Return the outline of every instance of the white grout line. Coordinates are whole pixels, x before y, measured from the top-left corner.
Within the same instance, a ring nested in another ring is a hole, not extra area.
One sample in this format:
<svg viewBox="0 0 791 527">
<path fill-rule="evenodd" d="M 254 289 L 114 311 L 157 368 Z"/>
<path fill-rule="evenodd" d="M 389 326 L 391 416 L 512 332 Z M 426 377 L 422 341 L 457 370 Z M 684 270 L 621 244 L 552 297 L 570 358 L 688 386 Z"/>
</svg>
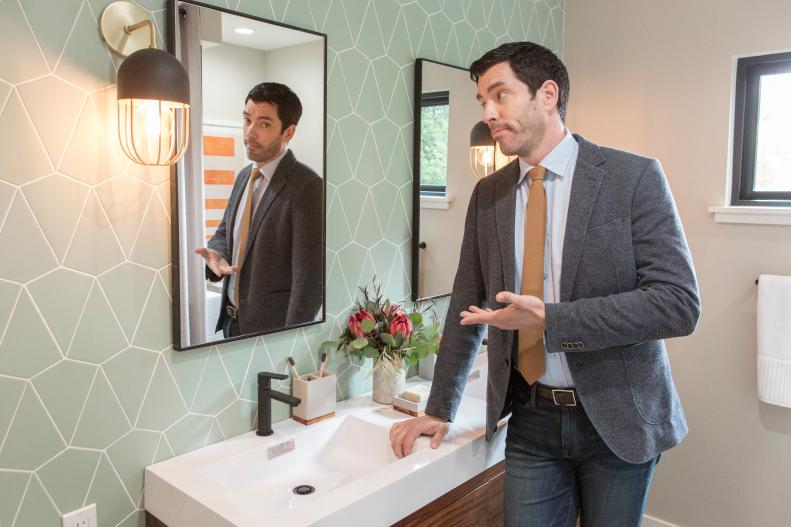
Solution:
<svg viewBox="0 0 791 527">
<path fill-rule="evenodd" d="M 129 500 L 130 504 L 134 507 L 136 507 L 135 502 L 128 490 L 125 483 L 121 477 L 105 449 L 100 456 L 105 456 L 106 460 L 117 479 L 125 494 Z"/>
<path fill-rule="evenodd" d="M 12 429 L 22 400 L 28 387 L 31 383 L 29 381 L 25 381 L 25 386 L 22 391 L 13 412 L 7 428 L 5 432 L 0 440 L 0 452 L 2 452 L 6 441 L 11 429 Z"/>
<path fill-rule="evenodd" d="M 52 426 L 55 430 L 60 438 L 63 444 L 64 448 L 68 448 L 68 443 L 65 439 L 58 426 L 51 414 L 49 410 L 35 387 L 34 383 L 30 382 L 30 387 L 38 401 L 41 405 Z"/>
<path fill-rule="evenodd" d="M 100 370 L 116 401 L 120 409 L 128 424 L 131 432 L 134 427 L 129 417 L 114 388 L 102 366 L 99 366 L 99 370 Z M 152 375 L 153 378 L 153 372 Z"/>
<path fill-rule="evenodd" d="M 73 227 L 72 231 L 63 253 L 63 257 L 60 261 L 63 266 L 70 252 L 75 236 L 85 213 L 89 199 L 90 199 L 91 191 L 90 186 L 83 199 L 83 203 L 76 221 Z M 79 271 L 93 278 L 96 276 L 88 274 L 84 271 Z M 84 185 L 86 183 L 80 182 Z"/>
<path fill-rule="evenodd" d="M 17 293 L 16 298 L 13 303 L 12 307 L 10 311 L 7 319 L 0 328 L 0 344 L 2 344 L 4 340 L 10 326 L 12 320 L 20 301 L 24 286 L 19 286 Z"/>
<path fill-rule="evenodd" d="M 55 510 L 60 515 L 67 511 L 61 511 L 54 499 L 52 497 L 49 491 L 40 478 L 36 472 L 34 472 L 33 476 L 38 482 L 40 487 L 43 491 L 51 503 Z"/>
<path fill-rule="evenodd" d="M 132 346 L 132 341 L 129 339 L 124 330 L 120 320 L 114 310 L 113 306 L 104 290 L 100 280 L 97 277 L 96 284 L 98 286 L 99 292 L 104 299 L 113 319 L 115 320 L 117 327 L 124 339 L 127 348 Z M 105 363 L 123 351 L 123 349 L 101 362 Z"/>
<path fill-rule="evenodd" d="M 140 217 L 141 219 L 138 225 L 138 228 L 134 236 L 130 245 L 129 252 L 127 259 L 131 258 L 131 256 L 135 249 L 141 233 L 143 229 L 143 226 L 148 218 L 149 211 L 150 211 L 154 193 L 153 189 L 149 189 L 149 194 L 146 202 L 145 207 Z"/>
<path fill-rule="evenodd" d="M 201 373 L 196 387 L 195 392 L 192 397 L 188 406 L 186 403 L 186 399 L 182 393 L 181 395 L 181 390 L 179 387 L 178 391 L 182 398 L 187 408 L 187 412 L 191 412 L 197 398 L 198 392 L 200 391 L 208 364 L 209 359 L 211 354 L 211 347 L 203 362 Z"/>
<path fill-rule="evenodd" d="M 55 64 L 52 68 L 53 73 L 58 70 L 61 62 L 75 29 L 84 9 L 84 4 L 82 4 L 78 10 L 72 24 L 66 39 L 63 44 L 63 46 L 56 60 Z"/>
<path fill-rule="evenodd" d="M 138 429 L 137 425 L 139 421 L 141 413 L 146 401 L 154 377 L 156 373 L 157 367 L 160 361 L 164 361 L 164 359 L 161 354 L 156 360 L 151 375 L 148 380 L 146 386 L 145 390 L 141 399 L 141 403 L 134 421 L 133 428 Z"/>
<path fill-rule="evenodd" d="M 24 490 L 22 495 L 17 506 L 17 508 L 11 521 L 11 526 L 14 527 L 15 523 L 19 516 L 19 514 L 27 496 L 33 476 L 32 472 L 31 472 Z"/>
<path fill-rule="evenodd" d="M 47 70 L 51 72 L 53 71 L 50 67 L 42 48 L 34 31 L 32 25 L 29 20 L 25 11 L 22 6 L 21 1 L 18 0 L 17 3 L 20 11 L 32 38 L 35 43 L 38 50 L 40 54 L 40 57 Z"/>
<path fill-rule="evenodd" d="M 154 276 L 151 281 L 145 301 L 143 303 L 141 311 L 131 335 L 128 342 L 134 343 L 136 341 L 137 333 L 139 330 L 144 316 L 148 308 L 149 302 L 152 302 L 152 297 L 154 293 L 154 289 L 156 276 Z"/>
<path fill-rule="evenodd" d="M 85 496 L 83 499 L 82 506 L 84 507 L 86 504 L 95 480 L 102 457 L 101 452 L 97 457 L 96 464 L 94 468 L 92 476 L 90 481 L 85 492 Z"/>
<path fill-rule="evenodd" d="M 186 400 L 183 395 L 180 387 L 173 374 L 167 361 L 162 356 L 163 364 L 165 367 L 167 372 L 170 376 L 172 381 L 181 400 L 185 407 L 186 412 L 189 414 L 191 409 L 186 404 Z M 200 387 L 200 381 L 196 390 L 196 396 L 198 390 Z M 204 372 L 206 367 L 204 363 Z M 208 362 L 208 355 L 207 360 Z M 202 376 L 201 379 L 202 382 Z"/>
<path fill-rule="evenodd" d="M 98 366 L 94 372 L 94 375 L 91 381 L 91 384 L 88 390 L 77 420 L 73 431 L 70 439 L 68 443 L 69 448 L 73 442 L 75 436 L 81 422 L 87 402 L 90 397 L 91 392 L 96 380 L 98 373 Z"/>
</svg>

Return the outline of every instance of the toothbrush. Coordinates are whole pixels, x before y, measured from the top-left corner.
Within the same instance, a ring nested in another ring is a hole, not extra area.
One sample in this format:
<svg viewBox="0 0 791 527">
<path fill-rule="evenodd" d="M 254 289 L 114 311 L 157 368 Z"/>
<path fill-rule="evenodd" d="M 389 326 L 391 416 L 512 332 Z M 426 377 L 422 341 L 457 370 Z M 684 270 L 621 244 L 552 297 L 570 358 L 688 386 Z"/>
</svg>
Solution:
<svg viewBox="0 0 791 527">
<path fill-rule="evenodd" d="M 288 364 L 292 372 L 293 377 L 296 378 L 300 378 L 300 376 L 296 368 L 294 359 L 290 356 L 287 359 Z"/>
<path fill-rule="evenodd" d="M 327 359 L 328 357 L 326 352 L 322 352 L 321 357 L 320 355 L 321 361 L 321 363 L 318 375 L 319 378 L 323 377 L 324 373 L 325 365 L 326 367 Z"/>
</svg>

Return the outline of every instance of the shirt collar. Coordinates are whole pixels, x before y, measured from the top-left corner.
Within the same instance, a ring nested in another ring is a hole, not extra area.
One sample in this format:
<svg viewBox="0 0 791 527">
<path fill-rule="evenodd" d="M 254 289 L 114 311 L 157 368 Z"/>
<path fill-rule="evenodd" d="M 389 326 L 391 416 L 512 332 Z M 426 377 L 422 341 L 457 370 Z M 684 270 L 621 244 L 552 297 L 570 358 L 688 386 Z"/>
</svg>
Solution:
<svg viewBox="0 0 791 527">
<path fill-rule="evenodd" d="M 574 169 L 569 164 L 569 159 L 573 154 L 576 141 L 570 131 L 566 129 L 565 137 L 555 146 L 539 164 L 557 177 L 564 177 L 569 168 Z M 519 157 L 520 173 L 519 186 L 523 183 L 529 170 L 535 166 L 526 162 Z"/>
<path fill-rule="evenodd" d="M 267 181 L 271 180 L 280 162 L 285 155 L 288 150 L 287 148 L 284 148 L 282 152 L 277 157 L 270 161 L 261 165 L 258 163 L 254 163 L 254 168 L 259 170 Z"/>
</svg>

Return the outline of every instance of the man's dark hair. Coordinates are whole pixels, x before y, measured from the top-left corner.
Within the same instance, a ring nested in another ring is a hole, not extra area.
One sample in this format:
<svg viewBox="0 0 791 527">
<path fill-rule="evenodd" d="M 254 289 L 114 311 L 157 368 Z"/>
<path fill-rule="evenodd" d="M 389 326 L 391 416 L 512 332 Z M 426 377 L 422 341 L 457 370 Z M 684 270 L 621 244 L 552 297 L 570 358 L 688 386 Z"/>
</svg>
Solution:
<svg viewBox="0 0 791 527">
<path fill-rule="evenodd" d="M 302 113 L 302 105 L 297 95 L 287 86 L 283 84 L 271 82 L 264 82 L 253 87 L 248 94 L 245 100 L 245 104 L 251 100 L 255 103 L 268 103 L 273 105 L 277 108 L 278 117 L 281 121 L 281 133 L 289 126 L 298 124 Z"/>
<path fill-rule="evenodd" d="M 533 97 L 546 80 L 553 80 L 558 86 L 558 96 L 557 109 L 562 121 L 565 122 L 566 110 L 570 89 L 570 83 L 566 67 L 558 57 L 550 50 L 538 44 L 531 42 L 515 42 L 503 44 L 495 49 L 489 51 L 470 65 L 470 77 L 475 83 L 489 69 L 499 63 L 508 62 L 511 68 L 518 79 L 527 85 L 532 97 Z"/>
</svg>

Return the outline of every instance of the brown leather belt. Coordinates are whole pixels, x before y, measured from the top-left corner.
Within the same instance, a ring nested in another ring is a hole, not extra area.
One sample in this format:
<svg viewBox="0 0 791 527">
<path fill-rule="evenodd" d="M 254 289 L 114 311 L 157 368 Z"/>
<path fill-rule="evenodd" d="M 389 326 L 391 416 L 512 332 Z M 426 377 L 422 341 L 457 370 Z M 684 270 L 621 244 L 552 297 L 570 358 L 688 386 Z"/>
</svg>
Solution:
<svg viewBox="0 0 791 527">
<path fill-rule="evenodd" d="M 555 405 L 562 406 L 577 406 L 579 400 L 576 391 L 572 388 L 559 389 L 537 384 L 536 387 L 536 394 L 541 397 L 553 401 Z"/>
<path fill-rule="evenodd" d="M 537 396 L 550 400 L 557 406 L 577 406 L 579 403 L 579 398 L 575 389 L 571 388 L 557 388 L 551 387 L 537 383 L 535 386 Z M 524 379 L 517 370 L 512 370 L 512 375 L 511 380 L 512 388 L 526 395 L 530 393 L 531 387 Z"/>
</svg>

